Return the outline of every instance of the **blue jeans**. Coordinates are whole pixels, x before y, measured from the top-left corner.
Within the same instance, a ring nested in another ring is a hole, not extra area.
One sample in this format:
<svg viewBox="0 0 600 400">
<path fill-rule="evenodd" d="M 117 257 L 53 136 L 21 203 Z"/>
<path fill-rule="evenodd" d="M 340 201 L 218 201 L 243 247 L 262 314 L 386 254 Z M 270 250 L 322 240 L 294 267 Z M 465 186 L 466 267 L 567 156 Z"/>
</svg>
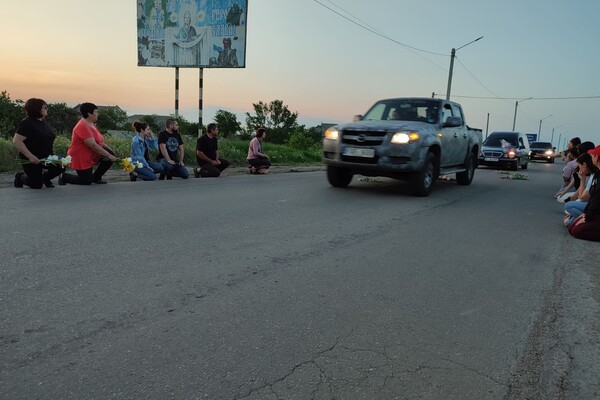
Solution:
<svg viewBox="0 0 600 400">
<path fill-rule="evenodd" d="M 571 216 L 569 220 L 569 225 L 580 215 L 582 214 L 584 210 L 587 205 L 587 202 L 579 201 L 568 201 L 565 205 L 565 211 L 569 213 Z"/>
<path fill-rule="evenodd" d="M 140 168 L 135 168 L 135 170 L 134 170 L 137 174 L 138 178 L 144 181 L 152 181 L 156 180 L 156 175 L 154 171 L 150 168 L 144 167 Z"/>
<path fill-rule="evenodd" d="M 164 171 L 164 168 L 161 163 L 158 162 L 148 161 L 147 162 L 149 166 L 154 172 L 155 173 L 160 173 Z"/>
<path fill-rule="evenodd" d="M 167 162 L 167 160 L 163 158 L 160 162 L 164 169 L 164 173 L 168 176 L 179 177 L 186 180 L 189 176 L 189 171 L 185 166 L 181 166 L 177 163 L 173 165 Z"/>
</svg>

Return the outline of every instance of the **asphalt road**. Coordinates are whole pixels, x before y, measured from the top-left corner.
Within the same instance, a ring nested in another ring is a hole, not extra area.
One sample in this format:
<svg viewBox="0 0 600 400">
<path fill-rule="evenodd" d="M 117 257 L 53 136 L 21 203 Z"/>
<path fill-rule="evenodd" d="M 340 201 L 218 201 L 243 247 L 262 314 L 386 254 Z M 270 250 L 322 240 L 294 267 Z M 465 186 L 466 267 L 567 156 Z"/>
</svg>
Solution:
<svg viewBox="0 0 600 400">
<path fill-rule="evenodd" d="M 561 181 L 561 165 L 534 163 L 528 169 L 529 181 L 506 180 L 490 169 L 477 169 L 473 184 L 466 187 L 439 180 L 430 198 L 411 197 L 405 184 L 386 179 L 356 177 L 349 189 L 330 188 L 322 171 L 314 172 L 149 182 L 122 182 L 86 187 L 70 186 L 39 190 L 1 188 L 0 285 L 0 399 L 497 399 L 546 398 L 591 399 L 600 397 L 600 376 L 598 244 L 571 239 L 562 225 L 562 208 L 552 197 Z"/>
</svg>

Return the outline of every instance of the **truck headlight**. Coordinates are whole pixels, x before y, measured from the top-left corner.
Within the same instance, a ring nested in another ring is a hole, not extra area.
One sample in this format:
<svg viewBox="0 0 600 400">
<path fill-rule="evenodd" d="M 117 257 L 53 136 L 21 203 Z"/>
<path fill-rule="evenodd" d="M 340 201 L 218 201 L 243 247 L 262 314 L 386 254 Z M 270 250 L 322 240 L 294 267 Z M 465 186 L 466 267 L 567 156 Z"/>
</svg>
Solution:
<svg viewBox="0 0 600 400">
<path fill-rule="evenodd" d="M 339 136 L 339 130 L 330 128 L 325 131 L 325 138 L 328 139 L 334 140 L 338 140 Z"/>
<path fill-rule="evenodd" d="M 393 135 L 393 136 L 391 140 L 392 143 L 399 144 L 405 144 L 411 142 L 417 141 L 420 137 L 418 133 L 414 132 L 398 132 Z"/>
</svg>

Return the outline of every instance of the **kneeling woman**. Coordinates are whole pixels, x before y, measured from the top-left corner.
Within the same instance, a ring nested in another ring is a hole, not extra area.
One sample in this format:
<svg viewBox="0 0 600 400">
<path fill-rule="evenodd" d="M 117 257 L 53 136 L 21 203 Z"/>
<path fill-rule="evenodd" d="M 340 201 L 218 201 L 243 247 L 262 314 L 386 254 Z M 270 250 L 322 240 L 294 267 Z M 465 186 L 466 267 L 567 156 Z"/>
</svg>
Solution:
<svg viewBox="0 0 600 400">
<path fill-rule="evenodd" d="M 149 149 L 158 150 L 158 142 L 148 124 L 143 122 L 135 121 L 133 126 L 137 134 L 132 140 L 131 147 L 131 154 L 130 156 L 133 162 L 138 162 L 144 165 L 141 169 L 136 167 L 130 174 L 131 181 L 135 181 L 138 177 L 145 181 L 152 181 L 156 179 L 156 173 L 160 173 L 163 172 L 164 168 L 160 163 L 150 161 L 149 153 Z"/>
<path fill-rule="evenodd" d="M 98 111 L 97 106 L 91 103 L 83 103 L 80 107 L 82 118 L 73 129 L 71 143 L 68 150 L 68 154 L 72 157 L 70 167 L 76 170 L 77 175 L 63 173 L 58 182 L 60 185 L 69 184 L 89 185 L 93 183 L 98 184 L 105 184 L 106 182 L 102 180 L 103 176 L 117 159 L 114 155 L 114 151 L 109 146 L 105 144 L 102 135 L 96 126 L 98 118 Z M 97 163 L 99 165 L 94 172 L 93 168 Z"/>
<path fill-rule="evenodd" d="M 63 167 L 51 164 L 43 165 L 40 160 L 53 154 L 53 145 L 56 135 L 46 120 L 48 109 L 46 102 L 42 99 L 32 98 L 25 102 L 24 106 L 28 116 L 18 124 L 16 132 L 13 138 L 13 142 L 19 153 L 20 160 L 27 160 L 30 162 L 23 165 L 23 172 L 19 172 L 15 175 L 14 186 L 19 188 L 25 185 L 35 189 L 40 189 L 44 185 L 49 188 L 54 187 L 51 180 L 66 170 Z"/>
<path fill-rule="evenodd" d="M 269 158 L 262 150 L 262 143 L 266 137 L 266 128 L 259 128 L 256 132 L 256 137 L 251 140 L 249 146 L 247 160 L 250 165 L 251 173 L 258 174 L 264 174 L 268 173 L 268 169 L 271 165 Z"/>
<path fill-rule="evenodd" d="M 570 234 L 575 238 L 593 241 L 600 242 L 600 173 L 595 173 L 589 191 L 590 197 L 587 205 L 585 208 L 583 213 L 570 224 L 568 229 Z M 595 166 L 598 168 L 600 167 L 600 145 L 594 149 L 587 152 L 591 155 Z"/>
</svg>

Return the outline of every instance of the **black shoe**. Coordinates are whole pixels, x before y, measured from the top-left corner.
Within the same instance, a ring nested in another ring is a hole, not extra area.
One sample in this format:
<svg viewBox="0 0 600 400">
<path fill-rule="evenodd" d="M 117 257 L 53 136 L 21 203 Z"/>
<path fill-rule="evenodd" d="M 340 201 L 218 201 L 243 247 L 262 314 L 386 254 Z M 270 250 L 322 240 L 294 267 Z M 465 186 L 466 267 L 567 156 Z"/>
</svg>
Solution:
<svg viewBox="0 0 600 400">
<path fill-rule="evenodd" d="M 21 177 L 23 174 L 23 172 L 18 172 L 15 174 L 14 183 L 14 187 L 17 188 L 22 188 L 23 186 L 23 182 L 21 181 Z"/>
<path fill-rule="evenodd" d="M 195 169 L 194 167 L 194 176 L 195 178 L 199 178 L 200 176 L 200 168 L 196 167 Z"/>
<path fill-rule="evenodd" d="M 129 173 L 130 179 L 133 183 L 134 182 L 137 180 L 137 175 L 133 172 L 131 172 Z"/>
<path fill-rule="evenodd" d="M 96 184 L 107 184 L 107 182 L 100 179 L 96 180 L 94 180 L 93 183 Z"/>
<path fill-rule="evenodd" d="M 62 175 L 61 174 L 58 178 L 58 185 L 61 186 L 65 186 L 66 184 Z"/>
<path fill-rule="evenodd" d="M 172 180 L 173 178 L 173 176 L 171 175 L 167 175 L 166 180 Z"/>
<path fill-rule="evenodd" d="M 45 180 L 44 182 L 44 186 L 47 188 L 54 188 L 55 186 L 52 182 L 51 180 Z"/>
<path fill-rule="evenodd" d="M 165 180 L 165 174 L 161 172 L 159 176 L 159 180 Z"/>
</svg>

